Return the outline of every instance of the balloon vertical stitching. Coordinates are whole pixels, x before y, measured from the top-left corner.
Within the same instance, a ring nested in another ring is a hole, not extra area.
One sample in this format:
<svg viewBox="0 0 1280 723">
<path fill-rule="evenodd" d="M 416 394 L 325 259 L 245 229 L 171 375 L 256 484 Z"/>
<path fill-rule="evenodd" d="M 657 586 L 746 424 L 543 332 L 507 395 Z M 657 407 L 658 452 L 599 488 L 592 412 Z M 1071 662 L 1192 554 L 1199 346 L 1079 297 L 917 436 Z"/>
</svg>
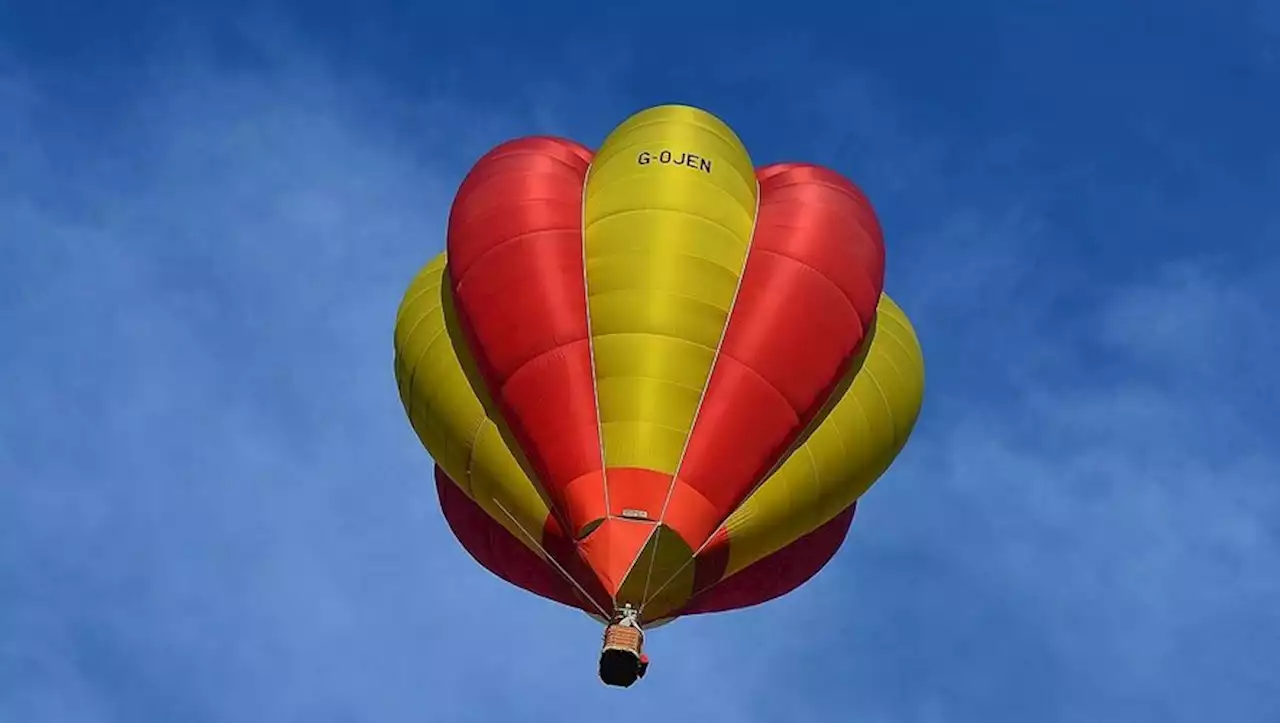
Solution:
<svg viewBox="0 0 1280 723">
<path fill-rule="evenodd" d="M 594 159 L 589 162 L 583 180 L 580 214 L 580 231 L 582 251 L 582 267 L 584 291 L 585 312 L 587 325 L 587 337 L 591 370 L 591 383 L 597 426 L 597 436 L 600 455 L 601 479 L 603 489 L 605 521 L 611 518 L 611 514 L 603 425 L 601 416 L 590 304 L 589 279 L 587 268 L 587 254 L 586 197 L 590 175 L 594 166 Z M 577 530 L 569 532 L 575 540 L 575 545 L 579 545 Z"/>
<path fill-rule="evenodd" d="M 756 185 L 756 198 L 751 230 L 738 279 L 722 331 L 695 410 L 691 424 L 674 471 L 657 521 L 649 536 L 653 541 L 653 549 L 650 559 L 638 611 L 643 612 L 644 606 L 650 601 L 648 593 L 660 543 L 660 533 L 687 451 L 695 433 L 698 419 L 718 363 L 720 356 L 734 313 L 753 248 L 758 225 L 762 193 L 762 186 L 758 178 L 754 178 Z M 640 556 L 648 545 L 648 540 L 641 549 Z M 632 569 L 639 559 L 632 562 Z"/>
</svg>

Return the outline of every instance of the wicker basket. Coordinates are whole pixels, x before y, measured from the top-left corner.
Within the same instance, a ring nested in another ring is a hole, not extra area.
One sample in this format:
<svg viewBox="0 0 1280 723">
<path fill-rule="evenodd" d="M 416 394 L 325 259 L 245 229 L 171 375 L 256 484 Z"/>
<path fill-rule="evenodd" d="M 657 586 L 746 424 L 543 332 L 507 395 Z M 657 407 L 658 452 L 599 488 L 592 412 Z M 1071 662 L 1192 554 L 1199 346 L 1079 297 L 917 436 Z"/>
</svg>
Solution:
<svg viewBox="0 0 1280 723">
<path fill-rule="evenodd" d="M 641 651 L 643 643 L 643 633 L 638 627 L 616 624 L 607 626 L 604 633 L 603 648 L 600 659 L 600 678 L 606 685 L 628 687 L 635 683 L 643 674 L 646 666 Z"/>
<path fill-rule="evenodd" d="M 640 629 L 632 626 L 610 625 L 604 630 L 604 651 L 615 650 L 627 652 L 639 657 L 642 651 L 643 641 L 643 634 Z"/>
</svg>

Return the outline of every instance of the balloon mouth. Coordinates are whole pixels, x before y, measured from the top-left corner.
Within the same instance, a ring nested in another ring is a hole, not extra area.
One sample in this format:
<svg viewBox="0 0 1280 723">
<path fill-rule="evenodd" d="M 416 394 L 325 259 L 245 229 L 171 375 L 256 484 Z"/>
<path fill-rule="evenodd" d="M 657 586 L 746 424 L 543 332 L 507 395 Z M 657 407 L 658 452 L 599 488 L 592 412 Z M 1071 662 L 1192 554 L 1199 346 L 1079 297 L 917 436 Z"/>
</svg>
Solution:
<svg viewBox="0 0 1280 723">
<path fill-rule="evenodd" d="M 587 524 L 580 528 L 576 535 L 576 540 L 581 541 L 593 533 L 604 522 L 606 518 L 600 517 L 587 523 Z"/>
</svg>

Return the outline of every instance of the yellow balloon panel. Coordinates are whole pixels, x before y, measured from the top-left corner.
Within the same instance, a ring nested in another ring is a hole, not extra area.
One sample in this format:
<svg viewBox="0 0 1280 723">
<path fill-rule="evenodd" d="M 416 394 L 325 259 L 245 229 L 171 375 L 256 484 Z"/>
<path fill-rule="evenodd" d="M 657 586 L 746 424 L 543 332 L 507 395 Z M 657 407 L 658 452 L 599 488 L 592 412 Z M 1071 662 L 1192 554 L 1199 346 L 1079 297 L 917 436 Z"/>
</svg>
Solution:
<svg viewBox="0 0 1280 723">
<path fill-rule="evenodd" d="M 529 537 L 540 540 L 550 509 L 504 437 L 494 416 L 489 413 L 464 338 L 454 315 L 448 285 L 444 283 L 445 257 L 443 253 L 422 269 L 405 293 L 398 312 L 395 329 L 395 371 L 401 399 L 415 432 L 436 463 L 490 516 L 536 553 L 537 546 Z"/>
<path fill-rule="evenodd" d="M 752 162 L 741 142 L 725 124 L 707 112 L 685 106 L 658 106 L 632 116 L 611 133 L 593 159 L 584 193 L 584 257 L 604 459 L 608 467 L 637 467 L 673 475 L 684 448 L 734 301 L 754 228 L 758 194 Z"/>
</svg>

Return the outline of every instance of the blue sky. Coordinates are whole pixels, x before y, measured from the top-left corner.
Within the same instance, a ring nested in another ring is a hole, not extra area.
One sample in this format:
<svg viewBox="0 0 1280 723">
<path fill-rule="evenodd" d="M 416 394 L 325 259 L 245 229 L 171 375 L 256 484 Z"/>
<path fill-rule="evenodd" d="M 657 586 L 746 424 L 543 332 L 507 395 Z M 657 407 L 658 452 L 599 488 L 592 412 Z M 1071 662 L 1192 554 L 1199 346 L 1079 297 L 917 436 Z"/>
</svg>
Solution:
<svg viewBox="0 0 1280 723">
<path fill-rule="evenodd" d="M 1269 2 L 869 2 L 848 9 L 788 2 L 765 14 L 737 4 L 544 6 L 522 11 L 396 3 L 267 5 L 0 3 L 0 434 L 0 720 L 24 723 L 166 723 L 619 720 L 1122 723 L 1268 723 L 1280 715 L 1280 465 L 1273 314 L 1280 305 L 1280 15 Z M 470 562 L 436 511 L 429 464 L 400 411 L 391 368 L 391 330 L 401 291 L 419 266 L 440 250 L 448 203 L 467 166 L 494 143 L 520 134 L 558 132 L 594 146 L 631 111 L 674 100 L 715 111 L 740 133 L 757 163 L 811 159 L 849 174 L 876 203 L 888 240 L 888 289 L 915 319 L 930 378 L 924 415 L 902 459 L 866 497 L 846 548 L 820 576 L 790 597 L 746 612 L 686 620 L 651 635 L 652 675 L 628 692 L 602 688 L 594 674 L 598 629 L 586 617 L 509 588 Z M 531 657 L 524 668 L 493 671 L 482 652 L 516 638 Z"/>
</svg>

